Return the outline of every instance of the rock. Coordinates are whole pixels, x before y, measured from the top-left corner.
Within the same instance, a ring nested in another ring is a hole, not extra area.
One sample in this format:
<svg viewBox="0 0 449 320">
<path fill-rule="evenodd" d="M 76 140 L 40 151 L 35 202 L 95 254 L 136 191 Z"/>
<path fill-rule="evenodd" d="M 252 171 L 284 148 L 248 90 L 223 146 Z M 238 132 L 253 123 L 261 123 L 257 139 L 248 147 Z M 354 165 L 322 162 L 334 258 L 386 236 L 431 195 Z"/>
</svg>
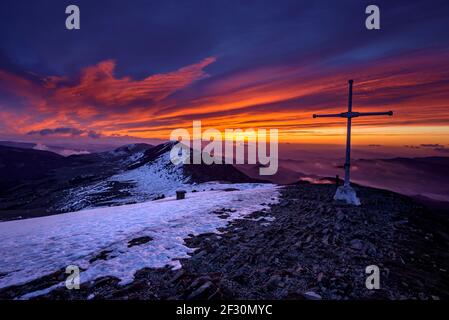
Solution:
<svg viewBox="0 0 449 320">
<path fill-rule="evenodd" d="M 95 285 L 96 287 L 107 286 L 112 286 L 119 282 L 116 278 L 113 278 L 109 276 L 105 276 L 100 278 L 99 278 L 95 280 Z"/>
<path fill-rule="evenodd" d="M 322 300 L 322 297 L 318 294 L 312 291 L 309 291 L 304 293 L 304 297 L 308 300 Z"/>
<path fill-rule="evenodd" d="M 361 240 L 357 239 L 354 239 L 350 241 L 350 247 L 353 249 L 358 250 L 362 250 L 364 246 L 363 242 Z"/>
<path fill-rule="evenodd" d="M 268 280 L 267 285 L 267 287 L 271 290 L 273 290 L 277 288 L 277 287 L 281 287 L 283 285 L 282 282 L 282 277 L 281 277 L 278 275 L 274 275 Z"/>
<path fill-rule="evenodd" d="M 322 240 L 322 243 L 325 245 L 329 245 L 329 235 L 325 235 Z"/>
<path fill-rule="evenodd" d="M 210 289 L 212 288 L 213 284 L 212 282 L 208 281 L 202 285 L 191 293 L 187 298 L 187 300 L 200 299 L 208 298 L 206 292 Z"/>
<path fill-rule="evenodd" d="M 174 283 L 178 281 L 179 279 L 185 275 L 185 271 L 182 269 L 178 271 L 169 281 L 170 283 Z"/>
<path fill-rule="evenodd" d="M 311 235 L 309 235 L 304 242 L 307 243 L 308 243 L 312 240 L 313 236 Z"/>
<path fill-rule="evenodd" d="M 206 275 L 207 276 L 202 276 L 197 278 L 189 285 L 188 289 L 193 289 L 197 287 L 202 283 L 204 282 L 208 282 L 212 279 L 210 277 Z"/>
<path fill-rule="evenodd" d="M 321 282 L 324 277 L 324 274 L 321 272 L 320 272 L 317 277 L 317 281 L 320 282 Z"/>
<path fill-rule="evenodd" d="M 131 247 L 139 245 L 144 244 L 154 239 L 149 236 L 144 236 L 142 237 L 136 238 L 129 241 L 128 243 L 128 247 Z"/>
<path fill-rule="evenodd" d="M 288 207 L 290 205 L 290 201 L 286 200 L 288 201 L 282 201 L 280 205 L 282 207 Z"/>
<path fill-rule="evenodd" d="M 200 250 L 202 251 L 197 251 L 199 252 L 195 253 L 195 258 L 198 259 L 202 257 L 207 254 L 207 251 L 205 250 Z"/>
<path fill-rule="evenodd" d="M 160 200 L 165 198 L 165 195 L 163 194 L 161 194 L 157 196 L 153 199 L 152 198 L 153 201 Z"/>
<path fill-rule="evenodd" d="M 109 254 L 113 251 L 111 250 L 103 250 L 97 255 L 89 260 L 90 263 L 92 263 L 98 260 L 107 260 L 109 258 Z"/>
<path fill-rule="evenodd" d="M 223 191 L 228 192 L 235 191 L 239 191 L 239 189 L 235 188 L 227 188 L 223 189 Z"/>
</svg>

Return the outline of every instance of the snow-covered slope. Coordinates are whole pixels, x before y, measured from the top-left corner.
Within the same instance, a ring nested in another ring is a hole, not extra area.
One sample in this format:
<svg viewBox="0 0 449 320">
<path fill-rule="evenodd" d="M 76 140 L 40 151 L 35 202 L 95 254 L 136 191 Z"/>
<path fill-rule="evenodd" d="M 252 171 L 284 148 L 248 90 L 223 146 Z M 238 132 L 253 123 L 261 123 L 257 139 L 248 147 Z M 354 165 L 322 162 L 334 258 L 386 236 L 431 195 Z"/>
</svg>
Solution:
<svg viewBox="0 0 449 320">
<path fill-rule="evenodd" d="M 184 245 L 184 239 L 190 234 L 198 234 L 208 232 L 217 232 L 217 228 L 225 226 L 230 220 L 241 218 L 250 213 L 265 208 L 268 204 L 277 202 L 278 190 L 275 185 L 255 185 L 248 189 L 235 191 L 212 191 L 188 193 L 185 200 L 176 200 L 172 197 L 164 199 L 129 205 L 104 208 L 99 208 L 45 217 L 0 223 L 0 288 L 26 283 L 64 268 L 69 265 L 76 265 L 85 270 L 81 274 L 81 283 L 108 275 L 118 277 L 123 284 L 132 281 L 135 271 L 145 267 L 161 267 L 169 265 L 175 268 L 180 266 L 178 259 L 187 257 L 192 250 Z M 129 241 L 143 236 L 152 237 L 148 243 L 129 247 Z M 224 219 L 213 212 L 221 209 L 227 209 L 228 217 Z M 108 252 L 106 260 L 92 260 L 102 251 Z"/>
<path fill-rule="evenodd" d="M 129 165 L 126 170 L 111 177 L 106 181 L 100 182 L 100 185 L 95 185 L 93 191 L 98 190 L 103 190 L 114 183 L 126 186 L 119 191 L 128 195 L 117 202 L 140 202 L 174 195 L 177 190 L 182 189 L 188 191 L 200 191 L 225 189 L 230 187 L 234 188 L 245 189 L 252 188 L 260 184 L 248 183 L 256 181 L 248 177 L 239 171 L 231 165 L 216 165 L 213 167 L 205 164 L 191 165 L 174 165 L 170 160 L 170 152 L 173 142 L 169 142 L 157 146 L 147 151 L 133 163 Z M 231 187 L 229 183 L 233 183 Z"/>
<path fill-rule="evenodd" d="M 108 182 L 108 178 L 124 170 L 130 165 L 135 163 L 153 146 L 146 144 L 125 145 L 113 151 L 68 156 L 64 157 L 52 152 L 32 149 L 0 146 L 0 220 L 7 220 L 21 218 L 26 218 L 78 210 L 88 207 L 113 205 L 129 193 L 121 193 L 122 188 L 126 192 L 126 184 Z"/>
<path fill-rule="evenodd" d="M 107 181 L 125 183 L 132 186 L 126 190 L 132 195 L 127 199 L 132 199 L 132 201 L 137 202 L 168 196 L 173 196 L 177 190 L 193 191 L 222 190 L 228 188 L 247 189 L 261 186 L 264 184 L 254 183 L 230 183 L 226 181 L 213 181 L 213 179 L 218 177 L 208 173 L 209 181 L 205 182 L 199 182 L 191 167 L 197 168 L 196 172 L 203 170 L 207 165 L 173 165 L 170 160 L 170 150 L 171 144 L 167 143 L 159 150 L 157 154 L 153 153 L 151 158 L 144 164 L 135 168 L 113 176 Z M 230 171 L 235 168 L 227 166 Z"/>
<path fill-rule="evenodd" d="M 190 177 L 186 176 L 182 165 L 176 166 L 171 163 L 170 160 L 169 148 L 168 148 L 154 159 L 138 167 L 113 176 L 108 181 L 127 182 L 133 185 L 129 190 L 133 196 L 135 201 L 151 199 L 162 196 L 169 196 L 173 195 L 177 189 L 188 189 L 192 185 Z"/>
</svg>

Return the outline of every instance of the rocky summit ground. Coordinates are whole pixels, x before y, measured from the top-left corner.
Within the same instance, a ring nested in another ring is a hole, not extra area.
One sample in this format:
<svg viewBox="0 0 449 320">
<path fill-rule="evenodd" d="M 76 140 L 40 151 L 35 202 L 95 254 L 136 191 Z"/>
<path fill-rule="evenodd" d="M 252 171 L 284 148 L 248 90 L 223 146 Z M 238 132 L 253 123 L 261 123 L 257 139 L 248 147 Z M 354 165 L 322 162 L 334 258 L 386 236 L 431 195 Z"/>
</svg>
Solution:
<svg viewBox="0 0 449 320">
<path fill-rule="evenodd" d="M 449 299 L 449 217 L 430 212 L 409 198 L 387 191 L 361 187 L 356 187 L 363 206 L 355 207 L 332 201 L 335 185 L 313 185 L 305 183 L 287 186 L 282 189 L 280 202 L 269 210 L 255 213 L 245 219 L 234 221 L 222 230 L 222 234 L 206 234 L 186 239 L 187 245 L 196 249 L 191 258 L 182 260 L 182 268 L 174 271 L 168 268 L 158 269 L 143 269 L 136 273 L 134 283 L 119 287 L 117 279 L 106 277 L 87 284 L 82 284 L 80 290 L 57 289 L 38 299 L 434 299 Z M 0 292 L 0 296 L 11 298 L 61 280 L 61 273 L 56 273 L 27 285 L 7 289 Z M 365 267 L 376 264 L 380 270 L 380 290 L 368 290 L 365 285 L 366 276 Z"/>
</svg>

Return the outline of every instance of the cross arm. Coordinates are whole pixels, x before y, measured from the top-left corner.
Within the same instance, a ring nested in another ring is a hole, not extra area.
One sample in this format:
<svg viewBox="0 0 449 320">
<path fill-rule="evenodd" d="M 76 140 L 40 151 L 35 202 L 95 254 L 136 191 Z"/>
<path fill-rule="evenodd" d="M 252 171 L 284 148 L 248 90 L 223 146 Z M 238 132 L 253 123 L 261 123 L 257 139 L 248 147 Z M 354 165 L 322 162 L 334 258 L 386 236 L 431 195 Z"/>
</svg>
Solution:
<svg viewBox="0 0 449 320">
<path fill-rule="evenodd" d="M 352 118 L 362 116 L 373 116 L 386 115 L 391 116 L 393 115 L 393 111 L 389 111 L 387 112 L 345 112 L 337 114 L 323 114 L 321 115 L 317 114 L 313 114 L 313 118 L 328 117 L 333 117 Z"/>
<path fill-rule="evenodd" d="M 321 115 L 317 114 L 313 114 L 313 118 L 328 117 L 344 117 L 344 113 L 340 113 L 338 114 L 323 114 Z"/>
<path fill-rule="evenodd" d="M 393 111 L 390 111 L 386 112 L 358 112 L 358 115 L 356 116 L 373 116 L 384 115 L 393 116 Z"/>
</svg>

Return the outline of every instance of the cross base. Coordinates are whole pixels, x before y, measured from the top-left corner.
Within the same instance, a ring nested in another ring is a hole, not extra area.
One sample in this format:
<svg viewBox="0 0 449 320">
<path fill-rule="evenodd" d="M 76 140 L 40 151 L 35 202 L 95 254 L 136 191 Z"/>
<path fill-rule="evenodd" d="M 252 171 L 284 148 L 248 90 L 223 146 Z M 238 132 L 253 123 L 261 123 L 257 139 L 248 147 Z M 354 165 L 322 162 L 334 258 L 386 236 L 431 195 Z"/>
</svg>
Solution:
<svg viewBox="0 0 449 320">
<path fill-rule="evenodd" d="M 337 190 L 334 196 L 334 200 L 336 200 L 345 201 L 347 204 L 359 206 L 361 204 L 359 199 L 358 198 L 354 189 L 349 185 L 345 185 L 337 188 Z"/>
</svg>

